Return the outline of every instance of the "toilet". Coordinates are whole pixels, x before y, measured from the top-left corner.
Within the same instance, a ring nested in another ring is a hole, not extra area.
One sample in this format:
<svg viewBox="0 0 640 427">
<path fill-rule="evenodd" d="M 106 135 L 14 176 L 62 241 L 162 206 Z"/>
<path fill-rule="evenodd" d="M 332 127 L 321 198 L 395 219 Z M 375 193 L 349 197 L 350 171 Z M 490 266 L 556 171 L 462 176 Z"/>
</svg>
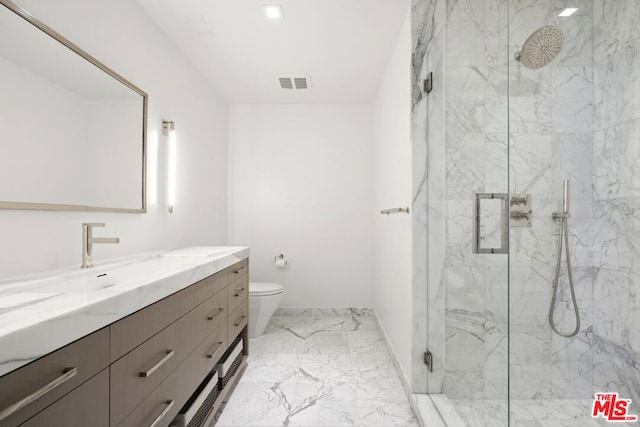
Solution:
<svg viewBox="0 0 640 427">
<path fill-rule="evenodd" d="M 262 335 L 270 319 L 277 308 L 282 297 L 283 289 L 282 285 L 274 283 L 260 282 L 250 282 L 249 287 L 249 337 L 252 338 Z"/>
</svg>

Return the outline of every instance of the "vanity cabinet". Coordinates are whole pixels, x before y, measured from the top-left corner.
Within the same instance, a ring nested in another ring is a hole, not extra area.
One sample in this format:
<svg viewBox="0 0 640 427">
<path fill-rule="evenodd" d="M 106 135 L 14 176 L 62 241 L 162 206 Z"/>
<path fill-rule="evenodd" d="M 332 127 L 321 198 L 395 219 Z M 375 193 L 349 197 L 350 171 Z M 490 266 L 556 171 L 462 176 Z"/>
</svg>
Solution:
<svg viewBox="0 0 640 427">
<path fill-rule="evenodd" d="M 242 330 L 246 327 L 248 319 L 248 298 L 249 286 L 247 270 L 248 270 L 248 264 L 246 260 L 239 263 L 233 270 L 231 277 L 231 282 L 227 287 L 227 300 L 229 313 L 228 339 L 229 343 L 233 342 L 234 338 L 239 335 Z M 244 340 L 245 347 L 248 346 L 248 341 Z"/>
<path fill-rule="evenodd" d="M 95 376 L 24 423 L 21 427 L 66 427 L 77 426 L 108 427 L 109 407 L 109 371 L 105 369 Z"/>
<path fill-rule="evenodd" d="M 14 406 L 28 395 L 34 399 L 0 421 L 0 427 L 24 425 L 29 427 L 44 426 L 156 426 L 168 426 L 203 381 L 225 354 L 230 345 L 240 337 L 244 343 L 244 354 L 248 355 L 248 260 L 243 260 L 228 268 L 197 282 L 98 331 L 5 376 L 0 378 L 0 410 Z"/>
<path fill-rule="evenodd" d="M 236 269 L 236 265 L 248 265 L 246 259 L 235 265 L 208 277 L 182 290 L 116 322 L 110 326 L 111 340 L 111 362 L 115 361 L 177 320 L 188 312 L 220 291 L 225 290 L 230 281 L 230 277 Z"/>
<path fill-rule="evenodd" d="M 60 349 L 0 378 L 0 427 L 11 427 L 19 425 L 67 394 L 109 366 L 109 327 L 100 330 Z M 9 408 L 14 408 L 15 412 L 7 416 Z"/>
<path fill-rule="evenodd" d="M 202 341 L 220 327 L 220 321 L 226 311 L 226 293 L 224 289 L 219 292 L 122 357 L 111 365 L 111 425 L 116 425 L 132 410 L 172 372 L 181 365 L 184 361 Z M 224 343 L 227 339 L 225 330 Z M 180 294 L 174 297 L 179 298 Z M 130 326 L 135 327 L 135 323 Z"/>
<path fill-rule="evenodd" d="M 226 336 L 226 319 L 219 329 L 208 337 L 185 361 L 164 380 L 160 386 L 147 396 L 144 400 L 119 426 L 126 427 L 133 427 L 154 425 L 157 419 L 159 425 L 168 425 L 208 373 L 214 368 L 217 361 L 223 354 L 227 347 Z"/>
</svg>

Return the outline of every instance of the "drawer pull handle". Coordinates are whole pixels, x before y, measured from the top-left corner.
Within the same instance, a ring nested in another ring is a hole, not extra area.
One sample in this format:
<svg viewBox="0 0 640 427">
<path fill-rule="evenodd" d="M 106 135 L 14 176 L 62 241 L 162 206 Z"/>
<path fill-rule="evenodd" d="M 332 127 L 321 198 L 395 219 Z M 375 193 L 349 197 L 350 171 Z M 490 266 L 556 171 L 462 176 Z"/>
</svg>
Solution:
<svg viewBox="0 0 640 427">
<path fill-rule="evenodd" d="M 243 266 L 242 266 L 240 267 L 235 270 L 234 269 L 234 274 L 238 274 L 247 267 Z"/>
<path fill-rule="evenodd" d="M 238 320 L 234 323 L 234 327 L 235 325 L 236 327 L 240 325 L 246 317 L 245 315 L 241 315 Z"/>
<path fill-rule="evenodd" d="M 175 353 L 174 350 L 169 350 L 164 357 L 148 370 L 144 372 L 140 372 L 138 376 L 146 378 L 150 376 L 151 375 L 164 364 L 172 357 L 173 357 Z"/>
<path fill-rule="evenodd" d="M 0 412 L 0 421 L 6 418 L 27 406 L 64 383 L 73 377 L 77 374 L 77 368 L 67 368 L 64 370 L 62 375 L 34 392 L 6 408 Z"/>
<path fill-rule="evenodd" d="M 207 354 L 206 355 L 207 358 L 213 358 L 213 357 L 218 350 L 221 346 L 224 343 L 222 342 L 218 342 L 214 348 Z"/>
<path fill-rule="evenodd" d="M 153 422 L 150 426 L 151 427 L 156 427 L 160 422 L 167 414 L 171 409 L 174 405 L 174 400 L 168 400 L 163 404 L 167 405 L 165 408 Z"/>
<path fill-rule="evenodd" d="M 214 314 L 210 314 L 212 315 L 207 316 L 207 320 L 212 320 L 224 311 L 224 309 L 223 307 L 219 307 L 217 312 Z"/>
<path fill-rule="evenodd" d="M 236 288 L 236 291 L 234 295 L 236 297 L 240 296 L 240 295 L 244 290 L 245 292 L 245 287 L 240 287 L 242 288 Z"/>
</svg>

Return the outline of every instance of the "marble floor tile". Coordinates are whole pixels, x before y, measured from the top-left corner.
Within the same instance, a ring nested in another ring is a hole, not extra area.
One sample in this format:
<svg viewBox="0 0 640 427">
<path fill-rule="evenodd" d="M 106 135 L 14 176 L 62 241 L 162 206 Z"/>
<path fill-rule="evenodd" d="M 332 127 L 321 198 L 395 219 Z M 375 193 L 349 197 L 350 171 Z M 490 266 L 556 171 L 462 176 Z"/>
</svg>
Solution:
<svg viewBox="0 0 640 427">
<path fill-rule="evenodd" d="M 352 313 L 345 316 L 315 314 L 307 316 L 274 316 L 263 335 L 250 341 L 251 353 L 246 371 L 215 425 L 220 427 L 239 426 L 301 426 L 305 427 L 320 426 L 379 426 L 384 427 L 403 426 L 418 427 L 391 359 L 386 350 L 382 336 L 376 325 L 374 317 Z"/>
</svg>

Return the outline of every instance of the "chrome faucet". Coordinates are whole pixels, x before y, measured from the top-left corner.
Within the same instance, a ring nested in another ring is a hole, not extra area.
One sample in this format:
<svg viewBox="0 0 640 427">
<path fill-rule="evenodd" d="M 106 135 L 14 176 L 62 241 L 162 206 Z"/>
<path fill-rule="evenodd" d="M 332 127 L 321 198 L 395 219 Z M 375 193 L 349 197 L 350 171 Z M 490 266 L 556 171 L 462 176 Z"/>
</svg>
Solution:
<svg viewBox="0 0 640 427">
<path fill-rule="evenodd" d="M 119 238 L 93 238 L 92 233 L 93 227 L 104 227 L 106 223 L 82 223 L 82 264 L 81 268 L 88 268 L 93 267 L 93 258 L 92 254 L 93 250 L 92 245 L 98 243 L 111 243 L 115 244 L 119 243 Z"/>
</svg>

